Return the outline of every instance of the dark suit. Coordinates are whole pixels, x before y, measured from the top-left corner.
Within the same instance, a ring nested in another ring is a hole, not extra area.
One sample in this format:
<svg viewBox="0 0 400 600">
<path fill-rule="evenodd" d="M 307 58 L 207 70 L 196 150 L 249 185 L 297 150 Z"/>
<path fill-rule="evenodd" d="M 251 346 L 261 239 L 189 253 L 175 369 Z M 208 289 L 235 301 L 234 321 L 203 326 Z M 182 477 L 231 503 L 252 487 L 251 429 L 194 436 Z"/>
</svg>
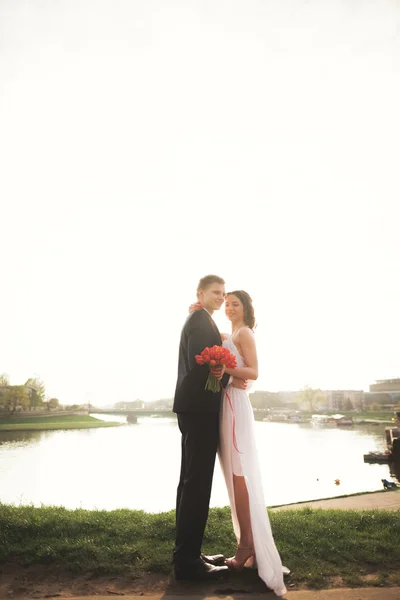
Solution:
<svg viewBox="0 0 400 600">
<path fill-rule="evenodd" d="M 201 353 L 204 348 L 222 344 L 219 331 L 211 317 L 205 310 L 192 312 L 186 321 L 182 330 L 179 351 L 178 377 L 173 408 L 177 414 L 179 427 L 182 435 L 182 450 L 180 479 L 177 491 L 176 518 L 176 541 L 174 553 L 174 565 L 183 566 L 200 558 L 201 546 L 208 515 L 212 481 L 219 436 L 219 414 L 222 394 L 204 390 L 209 371 L 209 365 L 200 366 L 196 363 L 195 356 Z M 226 373 L 221 381 L 226 387 L 229 377 Z"/>
</svg>

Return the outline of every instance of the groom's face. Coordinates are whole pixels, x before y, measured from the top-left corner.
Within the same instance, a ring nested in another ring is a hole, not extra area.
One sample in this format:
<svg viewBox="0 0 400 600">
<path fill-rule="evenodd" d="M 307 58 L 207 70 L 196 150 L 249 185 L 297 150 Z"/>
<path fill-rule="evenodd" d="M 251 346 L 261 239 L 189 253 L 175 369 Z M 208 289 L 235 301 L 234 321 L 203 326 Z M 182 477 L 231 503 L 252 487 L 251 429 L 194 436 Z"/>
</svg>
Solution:
<svg viewBox="0 0 400 600">
<path fill-rule="evenodd" d="M 198 298 L 203 307 L 210 311 L 219 310 L 224 301 L 225 295 L 225 288 L 224 284 L 214 283 L 204 290 L 199 290 L 199 294 Z"/>
</svg>

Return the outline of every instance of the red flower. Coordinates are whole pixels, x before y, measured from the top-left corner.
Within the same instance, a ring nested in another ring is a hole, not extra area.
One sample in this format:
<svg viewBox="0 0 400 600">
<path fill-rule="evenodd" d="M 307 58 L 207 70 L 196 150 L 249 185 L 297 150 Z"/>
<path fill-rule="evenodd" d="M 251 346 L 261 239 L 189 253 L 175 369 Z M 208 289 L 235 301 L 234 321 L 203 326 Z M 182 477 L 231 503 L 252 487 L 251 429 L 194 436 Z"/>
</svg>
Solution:
<svg viewBox="0 0 400 600">
<path fill-rule="evenodd" d="M 211 368 L 226 366 L 225 367 L 231 369 L 236 368 L 236 357 L 228 349 L 221 346 L 214 345 L 212 348 L 206 347 L 200 354 L 195 356 L 196 363 L 200 365 L 209 364 Z M 206 390 L 210 390 L 216 392 L 221 390 L 220 381 L 215 376 L 210 373 L 207 380 L 205 388 Z"/>
</svg>

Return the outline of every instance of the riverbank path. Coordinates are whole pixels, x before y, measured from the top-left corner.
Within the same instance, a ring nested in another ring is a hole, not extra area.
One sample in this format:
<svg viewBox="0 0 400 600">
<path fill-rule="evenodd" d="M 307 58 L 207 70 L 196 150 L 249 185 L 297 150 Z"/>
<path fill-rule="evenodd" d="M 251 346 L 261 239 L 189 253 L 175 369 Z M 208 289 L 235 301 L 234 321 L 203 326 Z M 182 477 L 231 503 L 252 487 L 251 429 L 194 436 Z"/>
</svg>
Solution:
<svg viewBox="0 0 400 600">
<path fill-rule="evenodd" d="M 326 590 L 310 591 L 306 590 L 294 591 L 290 591 L 285 595 L 284 599 L 291 600 L 400 600 L 400 587 L 395 587 L 391 588 L 343 588 Z M 221 600 L 222 596 L 206 596 L 203 594 L 172 594 L 166 593 L 159 595 L 147 595 L 133 596 L 123 595 L 124 600 L 183 600 L 188 597 L 191 600 Z M 267 593 L 258 594 L 243 594 L 223 595 L 223 600 L 243 600 L 258 599 L 271 600 L 278 598 L 273 592 Z M 105 595 L 107 596 L 95 595 L 95 596 L 59 598 L 58 600 L 110 600 L 116 596 Z"/>
<path fill-rule="evenodd" d="M 394 490 L 355 495 L 339 498 L 324 499 L 281 506 L 269 509 L 275 511 L 298 509 L 308 507 L 324 509 L 367 510 L 375 509 L 392 510 L 400 510 L 400 488 Z"/>
</svg>

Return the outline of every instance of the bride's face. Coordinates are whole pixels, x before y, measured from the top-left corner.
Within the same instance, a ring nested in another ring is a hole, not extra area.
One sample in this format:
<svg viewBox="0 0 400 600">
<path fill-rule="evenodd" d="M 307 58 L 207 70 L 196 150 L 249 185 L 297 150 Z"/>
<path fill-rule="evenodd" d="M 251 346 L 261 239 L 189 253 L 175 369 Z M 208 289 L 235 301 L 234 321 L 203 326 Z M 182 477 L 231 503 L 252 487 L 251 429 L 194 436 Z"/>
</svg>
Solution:
<svg viewBox="0 0 400 600">
<path fill-rule="evenodd" d="M 229 294 L 231 295 L 226 296 L 225 303 L 225 313 L 229 320 L 234 321 L 242 321 L 244 317 L 244 310 L 242 302 L 235 295 Z"/>
</svg>

